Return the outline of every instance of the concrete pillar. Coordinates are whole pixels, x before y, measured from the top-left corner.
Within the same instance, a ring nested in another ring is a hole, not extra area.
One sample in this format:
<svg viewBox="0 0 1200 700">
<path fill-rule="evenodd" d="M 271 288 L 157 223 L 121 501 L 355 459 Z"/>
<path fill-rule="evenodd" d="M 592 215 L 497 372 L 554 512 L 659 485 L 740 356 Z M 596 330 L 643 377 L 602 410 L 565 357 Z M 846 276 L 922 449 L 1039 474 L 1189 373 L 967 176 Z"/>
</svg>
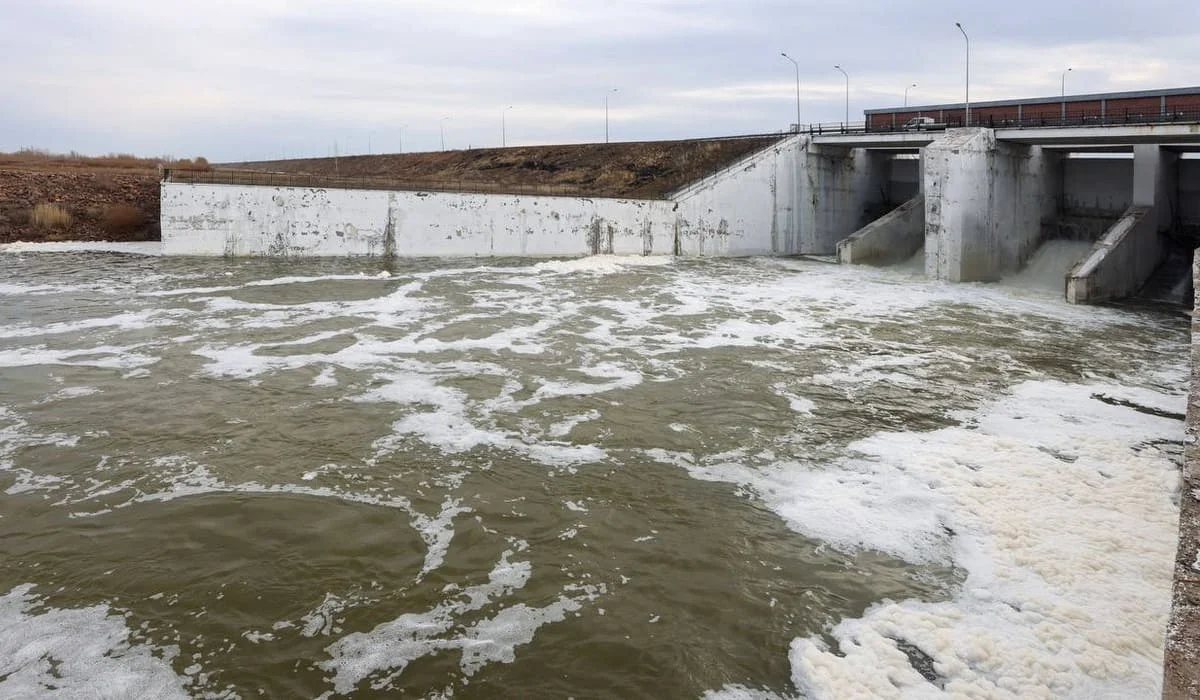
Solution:
<svg viewBox="0 0 1200 700">
<path fill-rule="evenodd" d="M 1166 150 L 1156 145 L 1135 145 L 1134 150 L 1133 206 L 1142 206 L 1153 207 L 1158 232 L 1165 232 L 1172 227 L 1178 205 L 1178 153 Z"/>
<path fill-rule="evenodd" d="M 800 239 L 799 254 L 836 255 L 838 242 L 857 231 L 870 221 L 872 212 L 885 202 L 890 174 L 890 163 L 885 153 L 860 149 L 809 145 L 797 164 L 800 174 L 798 210 Z"/>
<path fill-rule="evenodd" d="M 946 135 L 925 149 L 923 174 L 926 212 L 926 276 L 953 281 L 993 281 L 1019 270 L 1044 239 L 1046 230 L 1053 226 L 1061 185 L 1061 158 L 1036 147 L 997 142 L 993 130 L 974 127 L 949 130 Z"/>
</svg>

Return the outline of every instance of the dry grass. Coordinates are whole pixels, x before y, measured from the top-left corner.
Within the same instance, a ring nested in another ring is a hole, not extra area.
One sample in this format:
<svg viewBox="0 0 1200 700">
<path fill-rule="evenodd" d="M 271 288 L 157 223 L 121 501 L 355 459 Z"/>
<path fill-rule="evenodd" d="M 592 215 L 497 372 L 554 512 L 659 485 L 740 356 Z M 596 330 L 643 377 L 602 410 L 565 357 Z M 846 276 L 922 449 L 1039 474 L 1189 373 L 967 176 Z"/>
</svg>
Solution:
<svg viewBox="0 0 1200 700">
<path fill-rule="evenodd" d="M 68 228 L 73 221 L 72 215 L 60 205 L 48 203 L 40 203 L 35 206 L 30 215 L 30 220 L 32 224 L 40 228 L 53 229 L 61 229 Z"/>
<path fill-rule="evenodd" d="M 56 153 L 43 149 L 25 148 L 13 153 L 0 153 L 0 166 L 63 166 L 137 170 L 152 170 L 162 165 L 173 167 L 188 167 L 200 169 L 209 169 L 208 161 L 202 157 L 178 160 L 168 156 L 146 158 L 124 153 L 115 153 L 99 156 L 89 156 L 73 151 L 64 154 Z M 187 166 L 178 166 L 177 163 L 187 163 Z"/>
<path fill-rule="evenodd" d="M 110 234 L 117 235 L 127 234 L 144 226 L 146 222 L 146 217 L 142 209 L 126 204 L 107 205 L 100 214 L 100 223 L 103 230 Z"/>
</svg>

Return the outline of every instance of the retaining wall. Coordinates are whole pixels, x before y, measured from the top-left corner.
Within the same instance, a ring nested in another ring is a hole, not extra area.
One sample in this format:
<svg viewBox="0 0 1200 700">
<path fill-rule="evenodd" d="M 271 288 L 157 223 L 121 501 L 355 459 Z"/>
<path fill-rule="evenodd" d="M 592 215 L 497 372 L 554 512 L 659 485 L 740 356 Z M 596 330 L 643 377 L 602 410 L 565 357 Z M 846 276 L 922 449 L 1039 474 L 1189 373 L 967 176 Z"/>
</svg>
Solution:
<svg viewBox="0 0 1200 700">
<path fill-rule="evenodd" d="M 924 245 L 925 219 L 925 201 L 923 195 L 918 195 L 888 214 L 873 222 L 838 244 L 839 263 L 848 264 L 889 265 L 909 259 Z"/>
<path fill-rule="evenodd" d="M 167 255 L 240 256 L 568 256 L 603 254 L 730 256 L 799 253 L 794 194 L 797 184 L 797 157 L 808 137 L 794 136 L 754 154 L 662 200 L 650 200 L 521 195 L 204 184 L 164 181 L 161 186 L 163 250 Z"/>
<path fill-rule="evenodd" d="M 1162 259 L 1162 244 L 1158 234 L 1154 207 L 1130 207 L 1125 214 L 1096 244 L 1088 255 L 1067 274 L 1066 295 L 1068 303 L 1084 304 L 1128 297 L 1138 292 Z"/>
<path fill-rule="evenodd" d="M 1179 537 L 1174 576 L 1172 611 L 1168 623 L 1165 647 L 1163 695 L 1164 700 L 1193 700 L 1200 697 L 1200 568 L 1196 567 L 1200 559 L 1200 316 L 1192 316 L 1191 383 L 1188 402 L 1184 446 L 1183 481 L 1181 485 Z M 1193 262 L 1193 277 L 1200 280 L 1200 255 Z M 1196 308 L 1200 308 L 1200 286 L 1197 290 Z"/>
</svg>

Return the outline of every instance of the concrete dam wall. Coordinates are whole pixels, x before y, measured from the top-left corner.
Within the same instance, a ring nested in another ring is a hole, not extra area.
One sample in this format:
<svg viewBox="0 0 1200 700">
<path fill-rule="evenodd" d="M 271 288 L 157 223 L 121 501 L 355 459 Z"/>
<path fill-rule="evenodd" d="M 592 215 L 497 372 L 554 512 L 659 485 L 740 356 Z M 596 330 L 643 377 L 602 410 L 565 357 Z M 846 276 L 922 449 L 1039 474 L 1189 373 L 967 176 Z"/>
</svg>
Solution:
<svg viewBox="0 0 1200 700">
<path fill-rule="evenodd" d="M 750 155 L 663 199 L 640 199 L 228 184 L 163 181 L 161 195 L 164 254 L 203 256 L 573 256 L 595 254 L 733 256 L 797 253 L 790 193 L 795 184 L 796 159 L 804 137 L 791 137 Z"/>
</svg>

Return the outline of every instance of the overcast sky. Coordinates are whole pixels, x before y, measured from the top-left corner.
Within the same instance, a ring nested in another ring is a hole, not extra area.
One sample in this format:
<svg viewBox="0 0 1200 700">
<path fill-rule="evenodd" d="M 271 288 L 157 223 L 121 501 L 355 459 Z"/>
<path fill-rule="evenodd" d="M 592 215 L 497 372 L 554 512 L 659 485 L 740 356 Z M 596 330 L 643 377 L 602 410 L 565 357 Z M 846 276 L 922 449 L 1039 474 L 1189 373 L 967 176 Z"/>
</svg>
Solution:
<svg viewBox="0 0 1200 700">
<path fill-rule="evenodd" d="M 336 141 L 340 153 L 437 150 L 443 125 L 447 148 L 499 146 L 504 107 L 509 145 L 604 140 L 604 96 L 609 89 L 612 140 L 660 139 L 779 131 L 795 120 L 794 69 L 779 53 L 784 50 L 800 61 L 803 122 L 843 120 L 845 85 L 835 63 L 849 72 L 851 120 L 862 120 L 862 109 L 899 105 L 907 84 L 913 104 L 963 100 L 965 42 L 953 23 L 961 20 L 971 37 L 971 100 L 1058 95 L 1062 71 L 1069 66 L 1068 93 L 1200 85 L 1200 7 L 1195 0 L 1010 0 L 1003 2 L 868 0 L 845 2 L 789 0 L 235 0 L 0 0 L 0 151 L 29 146 L 94 153 L 121 151 L 147 155 L 204 156 L 220 160 L 329 155 Z"/>
</svg>

